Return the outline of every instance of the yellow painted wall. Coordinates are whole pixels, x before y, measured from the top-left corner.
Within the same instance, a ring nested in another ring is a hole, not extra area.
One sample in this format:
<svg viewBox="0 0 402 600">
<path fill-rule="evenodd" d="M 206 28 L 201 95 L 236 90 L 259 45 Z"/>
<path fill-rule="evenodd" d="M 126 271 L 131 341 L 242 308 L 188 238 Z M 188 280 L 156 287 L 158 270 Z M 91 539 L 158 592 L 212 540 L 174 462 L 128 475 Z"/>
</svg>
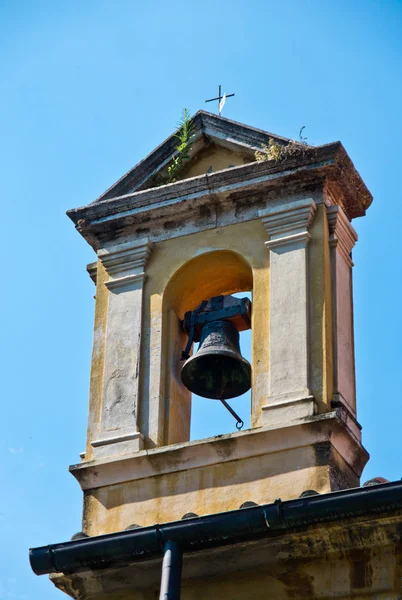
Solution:
<svg viewBox="0 0 402 600">
<path fill-rule="evenodd" d="M 87 434 L 86 453 L 85 451 L 86 460 L 91 460 L 92 456 L 92 445 L 89 443 L 97 437 L 97 429 L 101 419 L 103 384 L 103 373 L 105 353 L 105 345 L 107 321 L 108 297 L 109 292 L 105 285 L 105 281 L 108 281 L 109 277 L 101 261 L 98 259 L 96 283 L 96 297 L 94 327 L 91 371 L 90 382 L 89 414 Z"/>
<path fill-rule="evenodd" d="M 147 276 L 144 289 L 143 318 L 140 373 L 140 430 L 145 436 L 146 448 L 188 440 L 190 407 L 189 397 L 180 380 L 180 354 L 185 345 L 186 336 L 181 333 L 179 321 L 187 310 L 195 308 L 202 300 L 217 294 L 253 290 L 252 334 L 252 427 L 261 425 L 261 408 L 266 402 L 268 395 L 269 341 L 269 253 L 265 245 L 267 234 L 259 219 L 249 222 L 206 231 L 161 242 L 155 245 L 146 270 Z M 325 207 L 321 205 L 318 209 L 310 231 L 311 239 L 309 245 L 311 324 L 311 390 L 316 399 L 320 413 L 329 409 L 332 396 L 332 337 L 330 263 Z M 86 460 L 91 458 L 90 440 L 95 439 L 101 413 L 104 343 L 107 324 L 108 291 L 104 284 L 108 276 L 100 261 L 98 267 L 93 357 L 91 375 L 90 414 Z M 182 398 L 170 412 L 171 399 Z"/>
<path fill-rule="evenodd" d="M 308 446 L 290 450 L 259 456 L 161 475 L 96 489 L 86 493 L 85 531 L 92 536 L 122 530 L 134 523 L 143 526 L 172 521 L 181 519 L 187 512 L 193 512 L 201 516 L 208 514 L 237 509 L 246 501 L 253 501 L 259 504 L 272 502 L 279 496 L 283 500 L 292 499 L 304 490 L 313 489 L 321 493 L 330 491 L 329 464 L 318 465 L 315 447 Z"/>
<path fill-rule="evenodd" d="M 331 273 L 328 225 L 325 205 L 319 205 L 310 230 L 311 239 L 309 243 L 309 280 L 310 298 L 310 354 L 311 364 L 310 383 L 311 391 L 316 400 L 319 413 L 328 411 L 333 397 L 333 345 L 331 293 Z"/>
<path fill-rule="evenodd" d="M 238 166 L 249 163 L 255 160 L 253 152 L 248 151 L 243 153 L 233 151 L 223 147 L 212 144 L 199 152 L 188 164 L 181 172 L 178 179 L 185 179 L 204 174 L 208 172 L 214 172 L 228 168 L 232 166 Z"/>
<path fill-rule="evenodd" d="M 268 397 L 269 354 L 269 252 L 266 247 L 267 233 L 261 221 L 256 220 L 164 241 L 155 245 L 147 267 L 144 289 L 140 371 L 140 404 L 139 415 L 140 431 L 145 435 L 145 447 L 149 448 L 188 440 L 191 410 L 189 394 L 180 381 L 180 355 L 186 340 L 180 329 L 179 320 L 186 310 L 195 308 L 202 300 L 221 293 L 231 293 L 252 289 L 252 428 L 261 425 L 261 406 L 265 405 Z M 274 455 L 254 458 L 236 462 L 230 467 L 225 463 L 206 470 L 198 469 L 131 482 L 129 472 L 126 483 L 86 492 L 84 518 L 89 534 L 94 534 L 124 529 L 132 522 L 143 525 L 177 519 L 190 511 L 202 514 L 238 508 L 243 501 L 269 502 L 279 495 L 284 499 L 296 497 L 294 492 L 312 488 L 322 492 L 331 490 L 329 465 L 315 460 L 312 446 Z M 311 306 L 312 389 L 321 412 L 329 408 L 332 395 L 332 344 L 328 234 L 324 206 L 319 206 L 310 232 L 311 238 L 309 247 Z M 107 275 L 100 263 L 98 270 L 98 279 L 95 321 L 95 339 L 91 380 L 90 419 L 86 460 L 91 460 L 90 440 L 96 439 L 96 428 L 100 418 L 108 290 L 104 284 Z"/>
</svg>

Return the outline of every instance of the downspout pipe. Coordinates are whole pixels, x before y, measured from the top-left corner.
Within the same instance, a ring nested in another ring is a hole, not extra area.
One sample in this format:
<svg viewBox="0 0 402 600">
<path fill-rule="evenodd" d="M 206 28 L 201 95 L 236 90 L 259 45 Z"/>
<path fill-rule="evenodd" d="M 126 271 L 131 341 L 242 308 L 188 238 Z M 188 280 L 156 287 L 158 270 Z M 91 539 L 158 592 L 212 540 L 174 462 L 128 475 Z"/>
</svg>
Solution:
<svg viewBox="0 0 402 600">
<path fill-rule="evenodd" d="M 180 600 L 181 590 L 181 580 L 182 562 L 183 556 L 182 551 L 178 543 L 174 541 L 169 541 L 165 543 L 162 567 L 161 583 L 159 600 Z"/>
<path fill-rule="evenodd" d="M 118 564 L 126 564 L 163 555 L 167 542 L 177 542 L 182 552 L 195 551 L 265 537 L 283 532 L 291 528 L 304 528 L 310 525 L 357 517 L 374 515 L 392 511 L 402 510 L 402 481 L 398 481 L 370 487 L 351 489 L 286 501 L 277 500 L 274 503 L 247 508 L 130 530 L 36 548 L 30 550 L 30 563 L 35 574 L 39 575 L 60 572 L 67 574 L 72 573 L 80 569 L 105 568 Z"/>
</svg>

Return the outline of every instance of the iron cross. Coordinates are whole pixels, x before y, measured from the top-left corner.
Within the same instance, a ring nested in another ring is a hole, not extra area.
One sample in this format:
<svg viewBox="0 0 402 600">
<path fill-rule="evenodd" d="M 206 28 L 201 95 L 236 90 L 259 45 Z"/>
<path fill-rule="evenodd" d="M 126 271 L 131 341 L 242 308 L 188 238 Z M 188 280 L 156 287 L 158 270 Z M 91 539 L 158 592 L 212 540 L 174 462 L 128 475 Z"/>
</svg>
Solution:
<svg viewBox="0 0 402 600">
<path fill-rule="evenodd" d="M 218 97 L 204 101 L 207 103 L 207 102 L 218 101 L 218 116 L 220 116 L 224 105 L 226 100 L 226 98 L 235 96 L 235 94 L 227 94 L 225 93 L 222 97 L 221 92 L 221 85 L 219 85 L 218 88 Z"/>
</svg>

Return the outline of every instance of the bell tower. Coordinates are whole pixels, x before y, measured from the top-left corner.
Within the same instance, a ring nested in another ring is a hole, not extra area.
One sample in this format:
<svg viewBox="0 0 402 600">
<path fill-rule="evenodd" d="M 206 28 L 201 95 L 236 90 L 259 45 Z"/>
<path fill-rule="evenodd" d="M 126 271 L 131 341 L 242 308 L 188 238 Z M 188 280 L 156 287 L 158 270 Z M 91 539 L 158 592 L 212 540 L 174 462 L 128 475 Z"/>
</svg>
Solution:
<svg viewBox="0 0 402 600">
<path fill-rule="evenodd" d="M 84 491 L 84 533 L 93 536 L 182 519 L 188 512 L 200 516 L 234 510 L 248 502 L 260 504 L 296 498 L 309 490 L 320 493 L 356 487 L 368 456 L 361 444 L 361 429 L 357 420 L 355 391 L 351 252 L 357 237 L 350 220 L 364 215 L 372 199 L 340 142 L 314 148 L 200 111 L 194 117 L 190 158 L 173 183 L 166 184 L 167 169 L 176 151 L 173 135 L 93 203 L 68 212 L 78 231 L 97 252 L 97 262 L 87 268 L 97 287 L 87 443 L 81 462 L 70 467 Z M 204 440 L 190 441 L 191 391 L 214 398 L 235 396 L 245 382 L 251 389 L 251 428 Z M 252 340 L 251 366 L 241 356 L 237 345 L 238 331 L 250 328 Z M 255 155 L 271 138 L 280 150 L 278 160 L 256 160 Z M 241 299 L 241 292 L 251 292 L 251 303 Z M 201 339 L 199 350 L 191 343 Z"/>
<path fill-rule="evenodd" d="M 78 231 L 96 251 L 98 261 L 87 268 L 97 287 L 87 442 L 81 462 L 69 468 L 84 492 L 83 530 L 69 541 L 31 549 L 30 562 L 36 575 L 49 574 L 55 586 L 77 600 L 200 600 L 226 597 L 241 600 L 396 599 L 402 579 L 401 543 L 402 484 L 377 477 L 360 487 L 360 476 L 369 454 L 363 449 L 357 414 L 354 363 L 352 274 L 352 249 L 357 240 L 351 221 L 363 215 L 373 200 L 340 142 L 311 147 L 200 111 L 191 120 L 192 135 L 185 161 L 180 154 L 175 133 L 92 204 L 68 212 Z M 250 427 L 206 439 L 190 440 L 192 394 L 202 395 L 204 403 L 226 402 L 250 388 L 251 402 L 240 411 L 250 410 Z M 238 337 L 251 334 L 251 360 L 244 359 Z"/>
</svg>

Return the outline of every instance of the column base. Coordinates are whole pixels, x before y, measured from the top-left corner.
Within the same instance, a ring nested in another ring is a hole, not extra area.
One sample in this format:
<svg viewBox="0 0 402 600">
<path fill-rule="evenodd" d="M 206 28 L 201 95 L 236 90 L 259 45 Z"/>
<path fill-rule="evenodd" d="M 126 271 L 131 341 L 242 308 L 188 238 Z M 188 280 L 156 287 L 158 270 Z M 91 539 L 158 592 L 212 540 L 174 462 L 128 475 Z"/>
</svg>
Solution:
<svg viewBox="0 0 402 600">
<path fill-rule="evenodd" d="M 144 436 L 139 432 L 131 432 L 111 437 L 109 433 L 107 438 L 105 434 L 98 439 L 90 442 L 93 449 L 92 456 L 94 460 L 96 459 L 110 457 L 138 452 L 144 448 Z"/>
<path fill-rule="evenodd" d="M 262 426 L 267 426 L 271 427 L 283 426 L 287 424 L 294 423 L 307 417 L 311 417 L 315 414 L 317 409 L 315 400 L 313 396 L 306 396 L 304 397 L 272 400 L 269 404 L 262 406 Z"/>
</svg>

